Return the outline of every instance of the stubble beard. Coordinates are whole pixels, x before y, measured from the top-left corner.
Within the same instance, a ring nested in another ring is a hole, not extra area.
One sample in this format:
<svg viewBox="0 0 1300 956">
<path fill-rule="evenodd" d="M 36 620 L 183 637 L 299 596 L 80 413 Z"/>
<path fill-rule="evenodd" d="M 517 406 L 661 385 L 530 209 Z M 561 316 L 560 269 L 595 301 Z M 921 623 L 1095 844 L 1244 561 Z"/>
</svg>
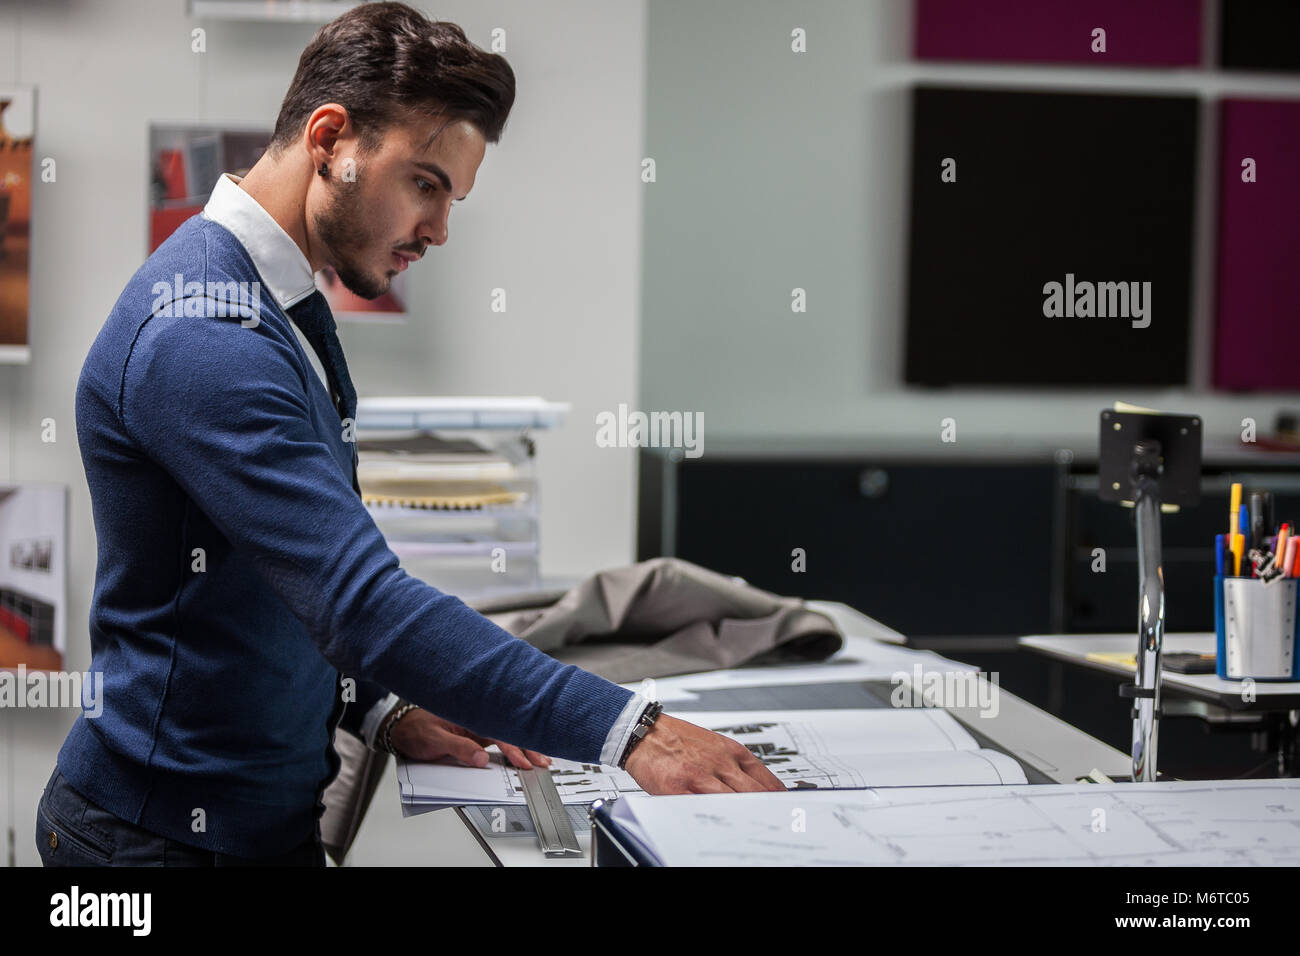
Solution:
<svg viewBox="0 0 1300 956">
<path fill-rule="evenodd" d="M 376 277 L 359 265 L 367 251 L 375 246 L 374 236 L 359 229 L 365 219 L 355 184 L 343 185 L 330 180 L 328 184 L 329 198 L 326 208 L 315 215 L 313 220 L 316 232 L 327 250 L 330 263 L 345 288 L 362 299 L 373 300 L 388 292 L 391 282 L 386 274 Z"/>
</svg>

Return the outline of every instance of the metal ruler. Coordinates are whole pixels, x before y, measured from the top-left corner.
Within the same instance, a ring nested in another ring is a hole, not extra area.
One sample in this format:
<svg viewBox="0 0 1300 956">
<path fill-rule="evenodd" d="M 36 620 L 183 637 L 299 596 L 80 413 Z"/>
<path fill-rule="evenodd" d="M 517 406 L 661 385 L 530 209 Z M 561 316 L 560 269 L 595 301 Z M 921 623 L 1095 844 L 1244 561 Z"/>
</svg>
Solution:
<svg viewBox="0 0 1300 956">
<path fill-rule="evenodd" d="M 535 768 L 516 771 L 522 783 L 529 813 L 532 818 L 542 852 L 546 857 L 563 857 L 583 855 L 573 828 L 549 770 Z"/>
</svg>

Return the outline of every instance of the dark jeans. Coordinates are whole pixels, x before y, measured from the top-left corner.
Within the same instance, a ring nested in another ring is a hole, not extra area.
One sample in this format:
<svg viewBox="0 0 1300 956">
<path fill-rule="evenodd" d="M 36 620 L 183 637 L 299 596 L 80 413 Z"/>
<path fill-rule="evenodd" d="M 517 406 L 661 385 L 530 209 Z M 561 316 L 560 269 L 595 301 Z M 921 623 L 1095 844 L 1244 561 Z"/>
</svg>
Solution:
<svg viewBox="0 0 1300 956">
<path fill-rule="evenodd" d="M 155 834 L 120 818 L 99 807 L 75 790 L 64 778 L 56 765 L 38 806 L 36 817 L 36 842 L 44 866 L 325 866 L 325 856 L 318 827 L 314 838 L 287 852 L 273 857 L 247 858 L 213 852 Z"/>
</svg>

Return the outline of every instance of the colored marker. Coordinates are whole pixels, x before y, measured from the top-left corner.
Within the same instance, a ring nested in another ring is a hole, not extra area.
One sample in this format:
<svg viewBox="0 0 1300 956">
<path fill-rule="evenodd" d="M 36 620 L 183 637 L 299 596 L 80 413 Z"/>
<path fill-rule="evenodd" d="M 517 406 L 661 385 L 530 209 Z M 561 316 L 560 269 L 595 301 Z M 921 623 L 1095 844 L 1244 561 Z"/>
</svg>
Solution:
<svg viewBox="0 0 1300 956">
<path fill-rule="evenodd" d="M 1276 555 L 1274 563 L 1278 567 L 1284 570 L 1289 566 L 1286 560 L 1286 550 L 1290 533 L 1290 525 L 1284 522 L 1279 530 L 1274 550 Z"/>
<path fill-rule="evenodd" d="M 1284 573 L 1283 577 L 1294 577 L 1294 567 L 1298 545 L 1300 545 L 1300 539 L 1293 534 L 1287 541 L 1286 551 L 1282 563 Z"/>
<path fill-rule="evenodd" d="M 1232 483 L 1230 494 L 1229 523 L 1228 532 L 1230 536 L 1238 531 L 1238 515 L 1242 497 L 1242 489 L 1243 487 L 1241 483 Z"/>
<path fill-rule="evenodd" d="M 1225 559 L 1224 546 L 1225 536 L 1221 534 L 1215 536 L 1215 559 L 1216 575 L 1221 578 L 1224 574 Z"/>
<path fill-rule="evenodd" d="M 1243 558 L 1245 553 L 1245 536 L 1240 533 L 1234 533 L 1231 537 L 1231 548 L 1233 555 L 1233 576 L 1241 576 Z"/>
<path fill-rule="evenodd" d="M 1250 492 L 1249 497 L 1250 539 L 1248 543 L 1250 547 L 1262 547 L 1264 539 L 1270 527 L 1271 503 L 1269 494 L 1265 492 Z"/>
</svg>

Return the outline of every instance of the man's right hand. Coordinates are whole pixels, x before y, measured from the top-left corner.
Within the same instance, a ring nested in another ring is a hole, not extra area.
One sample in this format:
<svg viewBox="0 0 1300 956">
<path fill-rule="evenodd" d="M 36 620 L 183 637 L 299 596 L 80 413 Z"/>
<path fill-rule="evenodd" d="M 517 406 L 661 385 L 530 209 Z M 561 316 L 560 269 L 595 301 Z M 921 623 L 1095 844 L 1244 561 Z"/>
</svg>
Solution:
<svg viewBox="0 0 1300 956">
<path fill-rule="evenodd" d="M 624 768 L 648 794 L 712 793 L 756 791 L 785 791 L 785 786 L 743 745 L 722 735 L 661 713 L 646 736 L 635 746 Z"/>
</svg>

